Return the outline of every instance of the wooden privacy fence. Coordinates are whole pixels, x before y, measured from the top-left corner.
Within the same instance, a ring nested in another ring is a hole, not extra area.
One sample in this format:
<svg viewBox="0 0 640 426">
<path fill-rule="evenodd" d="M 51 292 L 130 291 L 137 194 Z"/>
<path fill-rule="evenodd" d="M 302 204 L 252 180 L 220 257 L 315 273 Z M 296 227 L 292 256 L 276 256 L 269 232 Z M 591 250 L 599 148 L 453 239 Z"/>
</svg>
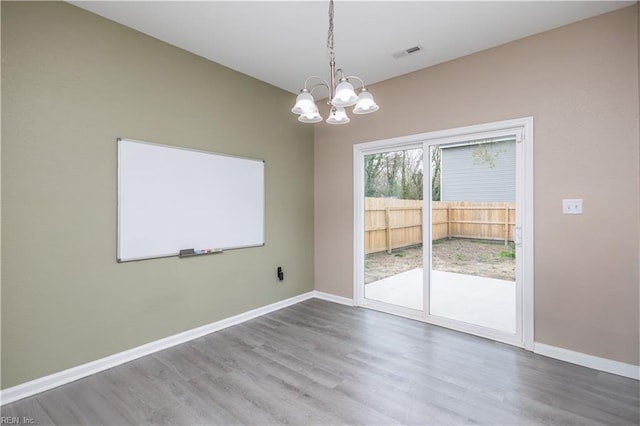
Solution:
<svg viewBox="0 0 640 426">
<path fill-rule="evenodd" d="M 515 203 L 445 202 L 432 202 L 432 241 L 448 238 L 463 238 L 504 241 L 505 245 L 513 239 L 515 220 Z M 367 254 L 385 251 L 390 252 L 394 249 L 422 244 L 422 230 L 423 204 L 422 200 L 405 200 L 365 197 L 365 250 Z"/>
</svg>

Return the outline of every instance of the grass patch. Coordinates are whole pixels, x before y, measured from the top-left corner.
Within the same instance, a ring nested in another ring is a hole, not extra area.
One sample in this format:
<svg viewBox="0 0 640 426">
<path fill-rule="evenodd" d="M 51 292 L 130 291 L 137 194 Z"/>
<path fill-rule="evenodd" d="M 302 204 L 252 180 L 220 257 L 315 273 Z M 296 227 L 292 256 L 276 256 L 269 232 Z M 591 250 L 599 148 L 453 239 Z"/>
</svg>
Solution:
<svg viewBox="0 0 640 426">
<path fill-rule="evenodd" d="M 515 246 L 511 245 L 510 245 L 508 249 L 498 252 L 497 257 L 502 258 L 515 259 L 516 257 L 516 253 Z"/>
</svg>

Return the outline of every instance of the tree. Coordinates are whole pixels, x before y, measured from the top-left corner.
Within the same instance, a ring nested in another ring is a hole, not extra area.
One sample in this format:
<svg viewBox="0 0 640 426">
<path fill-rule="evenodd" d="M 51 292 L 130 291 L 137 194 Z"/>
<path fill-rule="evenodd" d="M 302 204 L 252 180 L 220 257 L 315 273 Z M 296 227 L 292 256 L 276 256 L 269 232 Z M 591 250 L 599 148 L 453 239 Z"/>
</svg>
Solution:
<svg viewBox="0 0 640 426">
<path fill-rule="evenodd" d="M 476 145 L 471 153 L 473 160 L 473 165 L 485 165 L 492 169 L 496 167 L 496 161 L 500 155 L 506 151 L 497 147 L 496 143 L 492 142 L 482 143 Z"/>
<path fill-rule="evenodd" d="M 431 181 L 431 189 L 432 193 L 431 196 L 432 201 L 441 201 L 441 149 L 438 147 L 431 147 L 431 168 L 432 172 Z"/>
<path fill-rule="evenodd" d="M 422 199 L 423 193 L 422 195 L 423 188 L 422 184 L 423 180 L 422 159 L 422 150 L 407 150 L 402 152 L 402 158 L 400 170 L 401 182 L 401 189 L 400 198 L 405 199 Z"/>
<path fill-rule="evenodd" d="M 376 189 L 376 182 L 380 174 L 384 167 L 383 156 L 385 154 L 374 154 L 370 155 L 366 155 L 364 159 L 365 163 L 365 196 L 370 197 L 374 197 L 378 195 Z"/>
<path fill-rule="evenodd" d="M 397 182 L 398 176 L 398 172 L 400 168 L 403 157 L 402 152 L 384 153 L 385 163 L 385 167 L 387 182 L 387 196 L 392 197 L 397 197 L 398 193 Z"/>
<path fill-rule="evenodd" d="M 365 197 L 389 197 L 407 199 L 422 199 L 423 166 L 422 150 L 408 150 L 367 155 L 364 159 L 365 173 Z"/>
</svg>

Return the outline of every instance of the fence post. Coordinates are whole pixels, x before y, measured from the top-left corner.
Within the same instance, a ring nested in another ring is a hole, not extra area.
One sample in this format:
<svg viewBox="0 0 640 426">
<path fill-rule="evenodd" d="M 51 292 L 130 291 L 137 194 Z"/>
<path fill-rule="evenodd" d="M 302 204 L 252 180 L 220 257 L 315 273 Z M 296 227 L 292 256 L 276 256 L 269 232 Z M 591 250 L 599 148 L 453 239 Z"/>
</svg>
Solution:
<svg viewBox="0 0 640 426">
<path fill-rule="evenodd" d="M 509 206 L 505 207 L 505 211 L 504 232 L 504 245 L 506 246 L 508 245 L 509 229 L 509 219 L 510 211 Z"/>
<path fill-rule="evenodd" d="M 390 211 L 389 207 L 385 207 L 385 225 L 387 249 L 387 253 L 391 255 L 392 249 L 391 235 L 390 220 Z"/>
<path fill-rule="evenodd" d="M 447 205 L 447 239 L 451 239 L 451 206 L 449 205 Z"/>
<path fill-rule="evenodd" d="M 420 217 L 420 235 L 423 237 L 424 235 L 424 223 L 423 219 L 424 219 L 423 215 L 424 211 L 423 212 L 423 207 L 420 207 L 419 211 Z M 423 245 L 424 243 L 424 238 L 421 238 L 422 240 Z"/>
</svg>

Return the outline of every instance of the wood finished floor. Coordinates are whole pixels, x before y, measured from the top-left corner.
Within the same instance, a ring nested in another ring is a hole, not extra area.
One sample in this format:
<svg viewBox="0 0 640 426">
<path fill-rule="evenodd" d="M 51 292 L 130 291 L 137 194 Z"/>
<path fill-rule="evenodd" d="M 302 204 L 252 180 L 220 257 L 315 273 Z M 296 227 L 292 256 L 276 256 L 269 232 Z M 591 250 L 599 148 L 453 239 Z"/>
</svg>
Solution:
<svg viewBox="0 0 640 426">
<path fill-rule="evenodd" d="M 637 381 L 554 360 L 506 345 L 383 313 L 313 299 L 11 404 L 2 407 L 2 415 L 32 418 L 39 424 L 74 425 L 126 425 L 149 424 L 201 425 L 218 424 L 261 424 L 324 425 L 350 424 L 383 425 L 398 424 L 440 425 L 459 424 L 522 425 L 544 424 L 565 425 L 595 425 L 600 424 L 635 425 L 639 424 L 639 386 Z"/>
</svg>

